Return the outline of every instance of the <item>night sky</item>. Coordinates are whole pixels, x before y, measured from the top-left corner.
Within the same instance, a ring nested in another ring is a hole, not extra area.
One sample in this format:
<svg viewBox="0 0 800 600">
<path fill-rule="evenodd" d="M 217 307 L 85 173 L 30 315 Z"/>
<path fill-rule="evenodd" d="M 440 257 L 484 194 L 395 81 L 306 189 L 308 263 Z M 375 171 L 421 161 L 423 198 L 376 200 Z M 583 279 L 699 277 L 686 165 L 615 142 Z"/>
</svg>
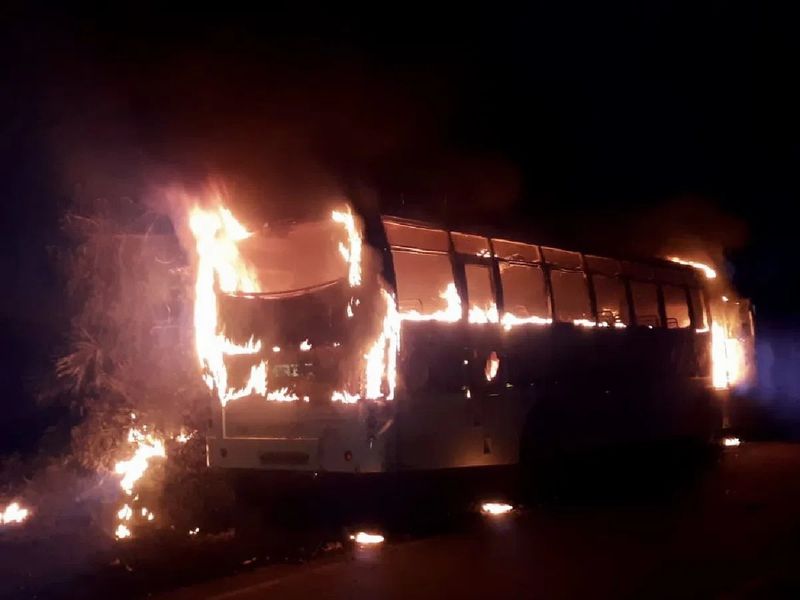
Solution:
<svg viewBox="0 0 800 600">
<path fill-rule="evenodd" d="M 2 382 L 9 399 L 26 394 L 36 369 L 54 348 L 65 317 L 45 246 L 58 241 L 58 212 L 75 196 L 151 198 L 153 186 L 179 181 L 192 185 L 218 174 L 233 182 L 238 195 L 253 204 L 268 202 L 273 210 L 335 192 L 377 200 L 382 210 L 513 228 L 544 239 L 576 239 L 576 246 L 649 252 L 672 239 L 705 240 L 712 252 L 725 252 L 727 270 L 741 291 L 755 300 L 762 323 L 795 325 L 799 267 L 795 259 L 799 109 L 796 16 L 753 3 L 561 3 L 512 10 L 493 3 L 474 9 L 406 3 L 355 8 L 287 5 L 258 14 L 205 12 L 198 6 L 169 13 L 137 7 L 116 13 L 7 14 L 3 20 L 2 51 L 6 81 L 0 98 L 3 199 L 1 270 L 5 290 L 0 305 L 6 366 Z"/>
</svg>

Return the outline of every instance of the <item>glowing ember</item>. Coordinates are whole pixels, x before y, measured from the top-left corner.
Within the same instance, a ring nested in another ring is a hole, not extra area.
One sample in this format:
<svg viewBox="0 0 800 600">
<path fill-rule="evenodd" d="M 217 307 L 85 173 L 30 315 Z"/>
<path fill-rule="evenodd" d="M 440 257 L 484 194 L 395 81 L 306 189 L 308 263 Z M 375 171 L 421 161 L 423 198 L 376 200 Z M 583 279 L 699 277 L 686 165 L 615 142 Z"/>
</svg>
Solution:
<svg viewBox="0 0 800 600">
<path fill-rule="evenodd" d="M 726 447 L 737 447 L 742 443 L 738 437 L 724 437 L 722 440 L 722 445 Z"/>
<path fill-rule="evenodd" d="M 194 529 L 189 530 L 189 532 L 188 532 L 190 536 L 193 536 L 198 534 L 200 530 L 199 527 L 195 527 Z"/>
<path fill-rule="evenodd" d="M 447 302 L 447 308 L 428 314 L 422 314 L 415 310 L 400 313 L 401 320 L 418 321 L 432 321 L 455 322 L 461 320 L 462 316 L 461 303 L 461 299 L 454 284 L 451 282 L 439 296 Z"/>
<path fill-rule="evenodd" d="M 0 525 L 17 524 L 21 523 L 27 519 L 30 513 L 29 509 L 23 507 L 17 502 L 12 502 L 5 507 L 0 513 Z"/>
<path fill-rule="evenodd" d="M 174 437 L 174 441 L 178 443 L 183 444 L 187 443 L 189 440 L 193 438 L 196 433 L 196 431 L 189 432 L 183 429 L 182 429 L 179 434 Z"/>
<path fill-rule="evenodd" d="M 250 377 L 243 389 L 229 388 L 225 356 L 246 354 L 257 355 L 261 349 L 261 342 L 251 339 L 244 345 L 235 344 L 223 336 L 219 323 L 217 289 L 227 294 L 259 292 L 258 280 L 245 263 L 236 245 L 252 235 L 234 217 L 230 211 L 223 207 L 212 210 L 205 210 L 195 207 L 191 212 L 189 222 L 190 228 L 195 238 L 198 259 L 195 292 L 194 322 L 197 354 L 203 373 L 203 378 L 209 389 L 215 390 L 222 404 L 255 393 L 266 396 L 266 363 L 261 361 L 250 369 Z"/>
<path fill-rule="evenodd" d="M 308 339 L 307 339 L 300 343 L 299 349 L 302 351 L 308 351 L 312 348 L 312 344 L 309 343 Z"/>
<path fill-rule="evenodd" d="M 383 543 L 385 539 L 383 535 L 378 534 L 374 534 L 361 531 L 354 535 L 350 535 L 350 539 L 361 545 L 374 545 Z"/>
<path fill-rule="evenodd" d="M 126 504 L 118 511 L 117 516 L 121 520 L 130 520 L 133 514 L 131 507 L 127 504 Z"/>
<path fill-rule="evenodd" d="M 118 539 L 123 539 L 131 537 L 131 531 L 127 526 L 123 524 L 119 524 L 115 531 L 115 537 Z"/>
<path fill-rule="evenodd" d="M 707 279 L 715 279 L 717 276 L 716 270 L 706 264 L 694 261 L 688 260 L 673 256 L 667 258 L 673 262 L 684 265 L 691 266 L 699 270 L 703 271 Z"/>
<path fill-rule="evenodd" d="M 513 508 L 510 504 L 494 502 L 488 502 L 481 505 L 481 512 L 488 515 L 495 516 L 507 514 L 513 510 Z"/>
</svg>

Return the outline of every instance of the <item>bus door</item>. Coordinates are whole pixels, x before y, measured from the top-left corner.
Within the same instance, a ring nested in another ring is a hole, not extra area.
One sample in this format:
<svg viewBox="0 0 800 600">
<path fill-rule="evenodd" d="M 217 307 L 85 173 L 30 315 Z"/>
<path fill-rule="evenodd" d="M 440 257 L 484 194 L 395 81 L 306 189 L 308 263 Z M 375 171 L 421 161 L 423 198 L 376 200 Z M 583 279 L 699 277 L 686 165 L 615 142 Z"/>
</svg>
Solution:
<svg viewBox="0 0 800 600">
<path fill-rule="evenodd" d="M 504 422 L 509 420 L 509 403 L 506 397 L 503 338 L 499 315 L 499 288 L 487 239 L 481 237 L 452 233 L 456 256 L 456 271 L 461 284 L 461 295 L 464 300 L 465 324 L 465 359 L 468 401 L 466 405 L 472 430 L 471 441 L 474 464 L 488 465 L 515 462 L 516 456 L 508 442 L 510 427 L 504 427 Z"/>
</svg>

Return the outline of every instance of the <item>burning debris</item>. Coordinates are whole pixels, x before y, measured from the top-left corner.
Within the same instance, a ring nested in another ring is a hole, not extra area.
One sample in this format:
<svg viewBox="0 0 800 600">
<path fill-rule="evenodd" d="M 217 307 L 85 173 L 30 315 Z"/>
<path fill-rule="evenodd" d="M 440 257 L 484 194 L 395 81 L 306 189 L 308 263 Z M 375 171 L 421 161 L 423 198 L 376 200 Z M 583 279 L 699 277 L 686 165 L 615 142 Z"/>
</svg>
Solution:
<svg viewBox="0 0 800 600">
<path fill-rule="evenodd" d="M 157 458 L 166 458 L 166 450 L 164 440 L 152 433 L 146 431 L 146 426 L 139 428 L 132 426 L 128 433 L 127 442 L 133 449 L 133 454 L 129 459 L 118 461 L 115 466 L 115 473 L 122 476 L 120 480 L 120 486 L 124 493 L 131 498 L 131 502 L 138 502 L 139 496 L 133 492 L 137 484 L 147 472 L 151 460 Z M 115 533 L 117 539 L 131 538 L 132 532 L 129 526 L 134 518 L 134 509 L 126 502 L 117 513 L 118 524 Z M 142 507 L 140 511 L 141 518 L 147 521 L 152 521 L 156 517 L 146 507 Z"/>
<path fill-rule="evenodd" d="M 385 540 L 384 535 L 379 534 L 360 531 L 353 535 L 350 535 L 350 539 L 357 544 L 362 545 L 375 545 L 382 544 Z"/>
<path fill-rule="evenodd" d="M 511 504 L 496 502 L 486 502 L 481 505 L 481 512 L 486 515 L 493 516 L 497 516 L 504 515 L 514 510 Z"/>
<path fill-rule="evenodd" d="M 724 447 L 737 447 L 741 445 L 741 440 L 737 437 L 729 437 L 731 436 L 722 438 L 721 442 Z"/>
<path fill-rule="evenodd" d="M 7 505 L 0 513 L 0 526 L 3 526 L 13 524 L 19 524 L 25 521 L 30 516 L 30 509 L 25 508 L 15 501 Z"/>
</svg>

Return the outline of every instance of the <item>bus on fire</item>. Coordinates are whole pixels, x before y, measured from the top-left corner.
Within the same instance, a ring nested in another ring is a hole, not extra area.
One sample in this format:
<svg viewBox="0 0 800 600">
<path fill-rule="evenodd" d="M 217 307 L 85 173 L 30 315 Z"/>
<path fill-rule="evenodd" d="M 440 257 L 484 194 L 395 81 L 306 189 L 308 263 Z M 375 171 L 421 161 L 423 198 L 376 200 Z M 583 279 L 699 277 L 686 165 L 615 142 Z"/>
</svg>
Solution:
<svg viewBox="0 0 800 600">
<path fill-rule="evenodd" d="M 390 217 L 360 218 L 348 208 L 333 211 L 320 220 L 273 225 L 250 233 L 226 208 L 195 210 L 190 218 L 198 255 L 194 323 L 203 378 L 218 400 L 209 424 L 208 464 L 218 468 L 360 473 L 516 464 L 554 448 L 579 450 L 637 440 L 681 438 L 711 441 L 723 424 L 728 389 L 747 384 L 753 373 L 753 325 L 750 304 L 723 288 L 712 268 L 680 259 L 620 260 L 465 231 L 452 231 L 425 223 Z"/>
</svg>

